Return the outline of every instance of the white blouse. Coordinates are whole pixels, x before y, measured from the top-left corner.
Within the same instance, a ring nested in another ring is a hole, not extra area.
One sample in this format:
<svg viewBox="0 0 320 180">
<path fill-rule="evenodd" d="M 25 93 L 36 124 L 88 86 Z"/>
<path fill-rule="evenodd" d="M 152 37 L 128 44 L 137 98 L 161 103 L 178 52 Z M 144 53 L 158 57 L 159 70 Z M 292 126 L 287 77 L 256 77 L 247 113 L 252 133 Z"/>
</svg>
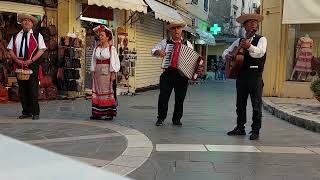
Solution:
<svg viewBox="0 0 320 180">
<path fill-rule="evenodd" d="M 111 54 L 111 58 L 110 55 L 109 48 L 105 48 L 97 47 L 94 49 L 91 64 L 91 71 L 95 71 L 96 67 L 96 61 L 97 59 L 100 60 L 110 59 L 110 72 L 118 72 L 120 69 L 120 61 L 117 52 L 116 48 L 113 46 L 112 45 Z"/>
</svg>

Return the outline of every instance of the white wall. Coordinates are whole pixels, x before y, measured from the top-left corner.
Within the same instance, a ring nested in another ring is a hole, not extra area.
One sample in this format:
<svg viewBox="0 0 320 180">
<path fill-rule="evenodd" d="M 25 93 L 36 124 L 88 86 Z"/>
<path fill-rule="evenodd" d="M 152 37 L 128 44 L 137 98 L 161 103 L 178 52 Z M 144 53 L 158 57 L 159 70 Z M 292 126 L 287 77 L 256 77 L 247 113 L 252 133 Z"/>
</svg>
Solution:
<svg viewBox="0 0 320 180">
<path fill-rule="evenodd" d="M 260 4 L 261 3 L 260 0 L 231 0 L 231 10 L 230 17 L 231 15 L 234 19 L 233 18 L 234 34 L 237 35 L 241 34 L 240 29 L 241 31 L 241 25 L 238 23 L 237 23 L 235 19 L 241 15 L 241 14 L 254 13 L 255 9 L 253 8 L 253 4 L 256 3 L 257 8 Z M 239 8 L 237 10 L 233 7 L 235 6 Z"/>
<path fill-rule="evenodd" d="M 204 10 L 204 0 L 198 0 L 198 4 L 197 5 L 193 4 L 190 4 L 191 0 L 178 0 L 177 3 L 180 7 L 182 7 L 187 10 L 188 10 L 188 12 L 194 16 L 195 16 L 202 20 L 207 21 L 210 8 L 209 10 L 207 11 Z M 213 0 L 208 0 L 208 6 L 210 7 L 210 1 L 212 1 Z"/>
</svg>

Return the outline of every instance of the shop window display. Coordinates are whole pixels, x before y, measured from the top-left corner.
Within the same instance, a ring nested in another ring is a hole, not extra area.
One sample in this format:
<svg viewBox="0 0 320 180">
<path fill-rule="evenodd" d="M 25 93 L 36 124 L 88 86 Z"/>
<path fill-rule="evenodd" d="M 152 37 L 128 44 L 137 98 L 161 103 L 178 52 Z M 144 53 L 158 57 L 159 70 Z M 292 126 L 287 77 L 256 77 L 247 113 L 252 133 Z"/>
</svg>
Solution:
<svg viewBox="0 0 320 180">
<path fill-rule="evenodd" d="M 287 80 L 292 81 L 309 82 L 317 78 L 319 78 L 320 72 L 319 66 L 320 64 L 320 24 L 304 24 L 302 25 L 290 25 L 288 31 L 288 54 L 287 69 L 286 76 Z"/>
</svg>

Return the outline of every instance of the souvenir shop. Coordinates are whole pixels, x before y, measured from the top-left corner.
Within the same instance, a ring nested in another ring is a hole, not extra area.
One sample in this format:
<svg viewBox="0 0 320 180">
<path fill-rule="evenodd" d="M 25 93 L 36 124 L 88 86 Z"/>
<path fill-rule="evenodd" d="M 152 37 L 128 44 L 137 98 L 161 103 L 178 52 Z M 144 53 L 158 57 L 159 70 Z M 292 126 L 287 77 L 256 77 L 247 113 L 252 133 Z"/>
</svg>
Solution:
<svg viewBox="0 0 320 180">
<path fill-rule="evenodd" d="M 0 1 L 1 10 L 0 11 L 0 103 L 11 101 L 19 101 L 17 79 L 14 71 L 13 70 L 13 64 L 11 60 L 10 55 L 7 49 L 7 46 L 13 34 L 18 32 L 22 29 L 21 25 L 17 21 L 17 15 L 21 13 L 31 14 L 37 18 L 38 22 L 33 29 L 41 33 L 48 49 L 39 60 L 41 61 L 41 66 L 42 74 L 40 82 L 39 99 L 46 100 L 54 99 L 57 97 L 56 76 L 58 59 L 57 44 L 57 9 L 53 7 L 56 6 L 53 0 L 50 8 L 49 5 L 43 4 L 37 1 L 30 1 L 30 4 L 21 3 L 12 1 Z"/>
</svg>

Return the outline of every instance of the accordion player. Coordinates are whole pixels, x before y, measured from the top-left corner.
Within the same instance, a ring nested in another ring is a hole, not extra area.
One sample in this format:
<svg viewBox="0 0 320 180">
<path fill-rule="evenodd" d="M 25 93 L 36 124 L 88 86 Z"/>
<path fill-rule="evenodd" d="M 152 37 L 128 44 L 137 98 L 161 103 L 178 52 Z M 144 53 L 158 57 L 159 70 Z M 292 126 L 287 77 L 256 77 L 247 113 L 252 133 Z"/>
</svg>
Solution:
<svg viewBox="0 0 320 180">
<path fill-rule="evenodd" d="M 195 51 L 187 46 L 182 44 L 179 49 L 179 55 L 176 67 L 181 73 L 189 79 L 194 80 L 196 80 L 198 76 L 198 70 L 199 66 L 202 66 L 204 62 L 202 57 Z M 165 51 L 166 53 L 165 57 L 163 59 L 161 68 L 165 69 L 169 68 L 172 63 L 173 53 L 174 49 L 174 44 L 167 43 Z"/>
</svg>

